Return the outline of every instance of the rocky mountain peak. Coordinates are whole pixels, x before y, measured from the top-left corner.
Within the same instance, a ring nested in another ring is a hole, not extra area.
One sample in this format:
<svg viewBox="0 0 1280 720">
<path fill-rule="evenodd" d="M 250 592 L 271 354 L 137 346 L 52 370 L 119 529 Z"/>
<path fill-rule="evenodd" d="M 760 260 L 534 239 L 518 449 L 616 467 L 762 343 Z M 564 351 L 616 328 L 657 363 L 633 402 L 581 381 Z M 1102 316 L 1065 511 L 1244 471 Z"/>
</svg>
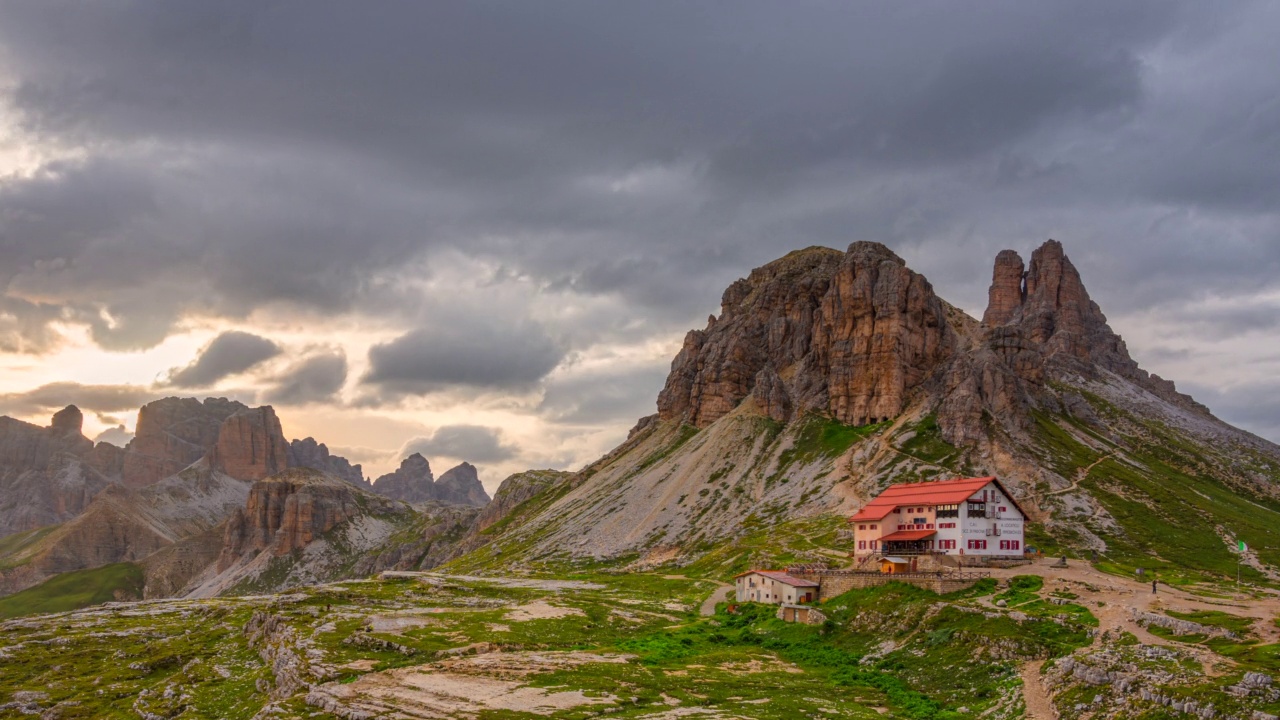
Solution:
<svg viewBox="0 0 1280 720">
<path fill-rule="evenodd" d="M 135 436 L 126 447 L 121 474 L 125 485 L 139 487 L 150 485 L 177 473 L 206 456 L 217 442 L 225 420 L 236 413 L 248 409 L 244 404 L 223 398 L 209 398 L 202 401 L 192 398 L 169 397 L 146 404 L 139 410 Z"/>
<path fill-rule="evenodd" d="M 435 501 L 443 503 L 481 507 L 487 504 L 490 499 L 480 482 L 475 466 L 465 462 L 445 472 L 438 480 L 434 478 L 428 460 L 419 453 L 413 453 L 403 459 L 398 469 L 377 479 L 372 486 L 373 491 L 386 497 L 412 503 Z"/>
<path fill-rule="evenodd" d="M 244 508 L 236 510 L 228 520 L 224 529 L 223 545 L 216 569 L 221 572 L 237 562 L 247 553 L 266 551 L 279 556 L 304 547 L 321 535 L 361 512 L 356 489 L 345 483 L 326 478 L 323 473 L 309 468 L 297 468 L 257 481 L 251 488 Z"/>
<path fill-rule="evenodd" d="M 389 498 L 410 502 L 423 502 L 433 499 L 433 491 L 435 479 L 428 461 L 419 453 L 413 453 L 403 459 L 398 469 L 375 480 L 373 484 L 373 491 Z"/>
<path fill-rule="evenodd" d="M 82 434 L 83 424 L 83 413 L 73 404 L 68 406 L 54 414 L 51 420 L 50 427 L 56 432 L 62 435 L 69 435 L 78 436 Z"/>
<path fill-rule="evenodd" d="M 370 489 L 371 485 L 364 477 L 361 464 L 352 464 L 345 458 L 331 454 L 326 444 L 318 442 L 312 436 L 301 440 L 291 440 L 288 448 L 289 466 L 315 469 L 330 473 L 355 485 L 364 489 Z"/>
<path fill-rule="evenodd" d="M 1130 355 L 1123 339 L 1112 330 L 1098 304 L 1091 299 L 1077 270 L 1058 241 L 1048 240 L 1033 252 L 1030 263 L 1024 268 L 1022 259 L 1014 250 L 1004 250 L 997 255 L 983 325 L 988 343 L 1021 378 L 1035 382 L 1043 380 L 1047 364 L 1055 364 L 1088 377 L 1104 370 L 1128 379 L 1160 397 L 1186 408 L 1208 411 L 1186 395 L 1177 392 L 1173 384 L 1142 370 Z"/>
<path fill-rule="evenodd" d="M 659 417 L 704 427 L 721 418 L 750 396 L 761 410 L 782 423 L 811 410 L 826 413 L 843 422 L 861 425 L 900 414 L 909 393 L 922 384 L 954 350 L 955 336 L 947 322 L 944 307 L 925 278 L 907 268 L 903 260 L 881 243 L 855 242 L 845 253 L 821 247 L 798 251 L 759 268 L 729 286 L 723 297 L 721 314 L 704 329 L 689 332 L 658 400 Z"/>
<path fill-rule="evenodd" d="M 442 502 L 483 507 L 491 500 L 478 477 L 477 469 L 469 463 L 464 462 L 459 465 L 443 473 L 436 482 L 434 488 L 436 499 Z"/>
</svg>

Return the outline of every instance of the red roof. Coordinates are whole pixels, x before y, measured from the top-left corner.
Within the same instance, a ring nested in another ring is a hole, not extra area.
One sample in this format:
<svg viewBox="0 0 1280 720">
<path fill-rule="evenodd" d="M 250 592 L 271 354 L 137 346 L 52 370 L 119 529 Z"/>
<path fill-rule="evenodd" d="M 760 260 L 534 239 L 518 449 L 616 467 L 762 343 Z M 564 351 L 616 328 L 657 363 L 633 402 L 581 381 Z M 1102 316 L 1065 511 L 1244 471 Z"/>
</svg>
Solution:
<svg viewBox="0 0 1280 720">
<path fill-rule="evenodd" d="M 797 587 L 819 587 L 819 583 L 794 577 L 783 571 L 773 570 L 753 570 L 736 575 L 735 579 L 746 575 L 755 574 L 761 575 L 782 583 Z"/>
<path fill-rule="evenodd" d="M 882 537 L 878 540 L 883 541 L 914 541 L 923 539 L 936 534 L 935 530 L 907 530 L 905 531 L 898 531 Z"/>
<path fill-rule="evenodd" d="M 850 519 L 854 521 L 880 520 L 892 512 L 898 507 L 914 505 L 930 506 L 962 503 L 976 492 L 992 482 L 998 482 L 995 477 L 976 478 L 897 484 L 887 488 Z"/>
</svg>

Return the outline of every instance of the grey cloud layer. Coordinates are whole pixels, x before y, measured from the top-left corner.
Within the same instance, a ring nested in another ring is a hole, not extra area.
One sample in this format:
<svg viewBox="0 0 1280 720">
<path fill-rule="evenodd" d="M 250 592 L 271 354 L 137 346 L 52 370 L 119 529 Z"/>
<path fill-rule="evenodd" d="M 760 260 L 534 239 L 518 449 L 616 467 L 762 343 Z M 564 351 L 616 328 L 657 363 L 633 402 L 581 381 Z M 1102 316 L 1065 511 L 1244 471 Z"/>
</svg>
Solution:
<svg viewBox="0 0 1280 720">
<path fill-rule="evenodd" d="M 291 405 L 302 405 L 336 400 L 336 396 L 345 384 L 348 372 L 347 356 L 341 351 L 326 351 L 306 358 L 294 364 L 278 377 L 263 395 L 264 402 Z"/>
<path fill-rule="evenodd" d="M 378 8 L 323 2 L 127 2 L 95 5 L 43 0 L 0 6 L 0 42 L 20 128 L 34 143 L 79 148 L 85 157 L 0 183 L 0 350 L 41 351 L 51 346 L 51 321 L 84 322 L 104 348 L 147 347 L 165 337 L 186 314 L 241 318 L 268 304 L 319 317 L 352 312 L 400 325 L 402 336 L 373 350 L 366 384 L 380 401 L 447 388 L 525 388 L 546 378 L 571 352 L 627 332 L 657 337 L 699 324 L 731 280 L 796 247 L 871 239 L 889 243 L 949 299 L 980 309 L 995 251 L 1062 239 L 1099 302 L 1114 318 L 1213 294 L 1242 300 L 1277 288 L 1280 266 L 1280 139 L 1278 7 L 1267 3 L 819 3 L 389 3 Z M 460 252 L 551 292 L 620 299 L 626 317 L 563 323 L 510 315 L 486 325 L 469 313 L 437 313 L 453 299 L 428 283 L 446 252 Z M 614 378 L 599 398 L 572 400 L 572 374 L 551 382 L 541 413 L 565 423 L 607 422 L 636 405 L 660 367 Z M 346 369 L 330 356 L 272 391 L 278 396 L 318 402 Z M 1244 311 L 1214 332 L 1267 324 Z"/>
<path fill-rule="evenodd" d="M 198 388 L 207 387 L 226 377 L 243 372 L 281 353 L 280 346 L 265 338 L 242 331 L 228 331 L 219 335 L 200 351 L 200 355 L 189 365 L 171 372 L 167 382 L 175 387 L 188 388 Z"/>
</svg>

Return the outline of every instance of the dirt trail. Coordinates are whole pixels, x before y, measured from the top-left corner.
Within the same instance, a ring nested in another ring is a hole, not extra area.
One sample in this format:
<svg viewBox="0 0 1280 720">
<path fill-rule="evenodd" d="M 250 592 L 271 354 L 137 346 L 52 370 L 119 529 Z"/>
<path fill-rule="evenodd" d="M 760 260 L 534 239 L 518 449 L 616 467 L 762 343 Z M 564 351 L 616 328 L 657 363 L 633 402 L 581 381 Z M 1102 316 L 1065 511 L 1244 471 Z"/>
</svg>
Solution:
<svg viewBox="0 0 1280 720">
<path fill-rule="evenodd" d="M 717 587 L 707 599 L 702 604 L 700 608 L 700 614 L 703 616 L 713 616 L 715 613 L 716 605 L 720 602 L 727 602 L 733 595 L 736 588 L 732 585 L 709 579 L 702 579 L 696 580 L 683 575 L 663 575 L 664 579 L 675 579 L 688 580 L 694 582 L 702 580 L 715 583 Z"/>
<path fill-rule="evenodd" d="M 703 603 L 700 610 L 701 616 L 711 616 L 715 614 L 716 605 L 720 602 L 727 602 L 735 591 L 735 587 L 731 585 L 719 584 L 716 590 Z"/>
<path fill-rule="evenodd" d="M 1023 683 L 1023 694 L 1026 710 L 1025 719 L 1030 720 L 1057 720 L 1058 716 L 1044 687 L 1041 677 L 1041 668 L 1044 660 L 1025 663 L 1021 666 L 1020 672 Z"/>
<path fill-rule="evenodd" d="M 1100 457 L 1088 466 L 1077 470 L 1076 476 L 1071 485 L 1066 488 L 1046 493 L 1046 496 L 1050 496 L 1067 493 L 1078 489 L 1080 482 L 1086 478 L 1095 467 L 1106 460 L 1115 456 L 1116 452 L 1112 452 Z"/>
</svg>

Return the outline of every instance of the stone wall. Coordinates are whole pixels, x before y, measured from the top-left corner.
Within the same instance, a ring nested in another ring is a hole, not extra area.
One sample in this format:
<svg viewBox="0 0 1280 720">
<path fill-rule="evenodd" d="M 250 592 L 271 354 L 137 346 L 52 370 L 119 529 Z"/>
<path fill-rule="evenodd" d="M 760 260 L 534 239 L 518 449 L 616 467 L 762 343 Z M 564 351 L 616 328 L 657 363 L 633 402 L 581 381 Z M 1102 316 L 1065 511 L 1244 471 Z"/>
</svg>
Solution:
<svg viewBox="0 0 1280 720">
<path fill-rule="evenodd" d="M 980 573 L 910 573 L 884 574 L 876 572 L 862 572 L 829 570 L 825 571 L 791 573 L 793 576 L 820 583 L 818 601 L 823 602 L 854 589 L 873 587 L 892 582 L 901 582 L 942 594 L 964 590 L 976 584 L 984 575 Z"/>
</svg>

